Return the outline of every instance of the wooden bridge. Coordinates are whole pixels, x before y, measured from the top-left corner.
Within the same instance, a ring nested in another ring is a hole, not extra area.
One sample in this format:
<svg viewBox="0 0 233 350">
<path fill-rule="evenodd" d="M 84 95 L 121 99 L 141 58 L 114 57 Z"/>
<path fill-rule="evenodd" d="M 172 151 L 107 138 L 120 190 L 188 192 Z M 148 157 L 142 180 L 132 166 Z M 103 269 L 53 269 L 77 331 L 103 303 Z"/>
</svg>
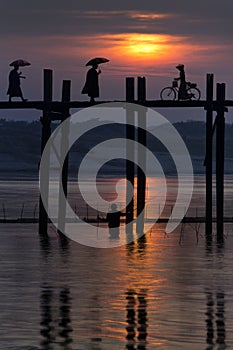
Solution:
<svg viewBox="0 0 233 350">
<path fill-rule="evenodd" d="M 138 77 L 137 84 L 137 99 L 134 95 L 135 87 L 135 78 L 126 78 L 126 97 L 125 101 L 100 101 L 93 103 L 82 101 L 70 101 L 71 81 L 67 80 L 63 80 L 61 101 L 53 101 L 53 71 L 45 69 L 44 72 L 44 96 L 43 101 L 11 102 L 0 102 L 0 109 L 36 109 L 42 111 L 41 121 L 42 125 L 41 150 L 42 153 L 47 142 L 51 134 L 51 122 L 55 120 L 64 121 L 70 114 L 70 109 L 83 109 L 95 105 L 113 102 L 130 102 L 152 108 L 203 108 L 206 112 L 206 158 L 205 162 L 206 170 L 206 213 L 205 217 L 199 218 L 200 222 L 205 222 L 207 239 L 211 239 L 212 233 L 212 223 L 217 222 L 217 233 L 219 241 L 223 239 L 224 221 L 228 222 L 232 222 L 232 218 L 224 218 L 224 157 L 225 123 L 225 112 L 227 112 L 227 107 L 233 107 L 233 100 L 225 100 L 225 84 L 217 84 L 216 89 L 216 100 L 213 99 L 214 85 L 214 74 L 207 74 L 206 79 L 206 99 L 197 101 L 173 101 L 151 100 L 146 100 L 146 81 L 144 77 Z M 213 219 L 212 210 L 212 192 L 213 188 L 212 184 L 213 164 L 212 158 L 213 154 L 212 145 L 214 131 L 216 135 L 216 217 Z M 138 197 L 137 208 L 139 214 L 145 206 L 145 198 L 146 180 L 145 175 L 139 170 L 137 175 L 138 179 L 137 184 Z M 40 198 L 39 227 L 39 232 L 43 235 L 47 234 L 48 215 L 44 207 L 42 200 Z M 67 195 L 68 161 L 68 156 L 63 165 L 61 185 L 66 196 Z M 134 182 L 135 174 L 129 162 L 127 162 L 126 178 L 134 187 Z M 133 199 L 126 209 L 126 222 L 131 222 L 133 218 Z M 48 170 L 44 169 L 41 174 L 48 192 L 49 180 L 49 175 Z M 146 134 L 139 130 L 138 135 L 138 141 L 146 147 Z M 126 129 L 126 137 L 132 140 L 136 140 L 130 129 Z M 62 216 L 65 208 L 61 206 L 59 217 L 61 217 L 61 226 L 64 219 Z M 184 218 L 184 220 L 188 220 L 196 222 L 197 218 Z M 213 113 L 216 112 L 216 118 L 213 123 Z"/>
<path fill-rule="evenodd" d="M 3 219 L 5 218 L 0 219 L 0 224 L 23 224 L 27 223 L 28 224 L 32 224 L 39 223 L 39 218 L 36 218 L 24 217 L 22 218 L 11 218 Z M 172 222 L 180 222 L 180 220 L 176 219 L 171 219 L 167 217 L 161 217 L 157 219 L 150 218 L 148 219 L 144 219 L 145 224 L 146 223 L 153 223 L 155 224 L 168 223 L 169 219 Z M 181 220 L 181 223 L 206 223 L 206 217 L 202 216 L 198 217 L 194 217 L 186 216 Z M 97 219 L 93 218 L 94 219 L 84 219 L 67 218 L 66 221 L 68 223 L 77 223 L 85 221 L 85 222 L 97 224 L 101 222 Z M 223 217 L 224 223 L 233 223 L 233 217 Z M 211 222 L 216 223 L 217 222 L 217 218 L 213 217 Z M 52 220 L 48 219 L 48 223 L 56 222 L 56 220 L 50 221 Z M 121 220 L 122 223 L 125 223 L 125 220 Z"/>
<path fill-rule="evenodd" d="M 113 100 L 105 101 L 99 101 L 93 104 L 87 101 L 69 101 L 71 102 L 53 101 L 50 102 L 46 101 L 31 101 L 23 102 L 19 101 L 15 102 L 0 101 L 0 109 L 25 109 L 48 110 L 60 113 L 65 109 L 80 109 L 90 107 L 94 105 L 116 102 L 127 102 L 124 100 Z M 130 102 L 141 105 L 151 108 L 179 108 L 183 107 L 188 108 L 202 108 L 207 109 L 210 103 L 206 100 L 197 100 L 199 101 L 191 100 L 177 101 L 149 100 L 141 101 L 135 100 L 131 100 Z M 233 100 L 224 100 L 224 107 L 233 107 Z M 213 111 L 217 111 L 219 106 L 219 101 L 212 101 L 212 107 Z M 59 120 L 59 115 L 54 114 L 54 120 Z"/>
</svg>

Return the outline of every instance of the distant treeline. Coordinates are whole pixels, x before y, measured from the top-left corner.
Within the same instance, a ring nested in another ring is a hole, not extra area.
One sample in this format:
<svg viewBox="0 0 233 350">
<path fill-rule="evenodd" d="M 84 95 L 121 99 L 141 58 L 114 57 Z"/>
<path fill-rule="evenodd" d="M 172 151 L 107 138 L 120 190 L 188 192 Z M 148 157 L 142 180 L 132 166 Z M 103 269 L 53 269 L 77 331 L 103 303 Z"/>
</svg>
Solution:
<svg viewBox="0 0 233 350">
<path fill-rule="evenodd" d="M 38 165 L 40 158 L 40 148 L 41 126 L 40 121 L 29 122 L 23 121 L 9 121 L 4 119 L 0 119 L 0 168 L 3 172 L 14 168 L 27 169 L 36 174 L 38 170 Z M 174 122 L 174 126 L 182 137 L 190 153 L 194 163 L 194 168 L 195 172 L 204 172 L 204 167 L 202 168 L 203 161 L 205 157 L 205 122 L 199 121 Z M 121 137 L 125 137 L 125 128 L 116 123 L 113 127 L 106 126 L 97 128 L 81 137 L 79 141 L 72 147 L 70 159 L 72 163 L 78 164 L 78 158 L 82 157 L 85 153 L 99 142 L 103 141 L 107 138 Z M 233 124 L 226 124 L 225 157 L 230 161 L 230 169 L 233 158 L 233 136 Z M 162 154 L 166 153 L 165 147 L 155 140 L 152 140 L 149 135 L 148 140 L 148 144 L 153 152 Z M 81 122 L 80 129 L 86 124 L 91 122 Z M 199 164 L 198 171 L 195 167 L 197 160 Z M 213 147 L 215 147 L 215 137 L 213 140 Z M 115 167 L 117 164 L 113 161 L 112 165 Z M 57 124 L 52 127 L 56 128 Z"/>
</svg>

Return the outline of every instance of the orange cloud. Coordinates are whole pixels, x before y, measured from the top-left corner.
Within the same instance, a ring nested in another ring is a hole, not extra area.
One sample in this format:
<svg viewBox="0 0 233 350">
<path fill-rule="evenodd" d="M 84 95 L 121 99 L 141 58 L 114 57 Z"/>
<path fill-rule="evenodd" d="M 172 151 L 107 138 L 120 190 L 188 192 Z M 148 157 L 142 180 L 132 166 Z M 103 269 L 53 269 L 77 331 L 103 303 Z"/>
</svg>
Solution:
<svg viewBox="0 0 233 350">
<path fill-rule="evenodd" d="M 76 43 L 84 49 L 87 56 L 108 56 L 116 62 L 121 62 L 127 64 L 139 64 L 142 66 L 147 66 L 155 62 L 159 62 L 161 63 L 170 60 L 171 57 L 174 58 L 174 54 L 179 60 L 183 57 L 183 52 L 187 52 L 187 38 L 182 36 L 176 37 L 171 35 L 155 34 L 127 33 L 122 34 L 111 34 L 99 36 L 90 36 L 83 38 L 77 38 Z"/>
<path fill-rule="evenodd" d="M 173 14 L 169 14 L 147 13 L 137 13 L 132 11 L 128 13 L 130 18 L 141 20 L 152 20 L 168 18 L 174 17 L 174 15 Z"/>
</svg>

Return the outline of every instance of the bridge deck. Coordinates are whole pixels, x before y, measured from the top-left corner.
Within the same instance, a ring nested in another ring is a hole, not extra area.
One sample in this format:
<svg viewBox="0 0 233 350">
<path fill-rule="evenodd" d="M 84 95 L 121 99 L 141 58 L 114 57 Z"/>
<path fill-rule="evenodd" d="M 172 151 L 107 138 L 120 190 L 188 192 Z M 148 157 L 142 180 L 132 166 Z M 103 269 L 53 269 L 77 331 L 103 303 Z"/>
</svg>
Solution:
<svg viewBox="0 0 233 350">
<path fill-rule="evenodd" d="M 118 100 L 113 101 L 99 101 L 94 104 L 87 101 L 74 101 L 68 102 L 54 101 L 50 102 L 38 101 L 30 101 L 24 102 L 18 101 L 16 102 L 0 101 L 0 109 L 36 109 L 40 110 L 49 109 L 52 111 L 60 111 L 66 108 L 75 109 L 84 108 L 104 103 L 122 102 L 124 103 L 127 101 Z M 133 103 L 142 105 L 147 107 L 156 108 L 162 108 L 164 107 L 173 108 L 177 107 L 201 108 L 205 107 L 207 104 L 207 100 L 191 101 L 172 101 L 152 100 L 148 100 L 143 102 L 139 101 L 133 101 Z M 233 107 L 233 100 L 225 100 L 225 107 Z M 213 109 L 217 103 L 215 100 L 213 103 Z"/>
<path fill-rule="evenodd" d="M 36 223 L 40 222 L 38 218 L 14 218 L 10 219 L 0 219 L 0 223 L 10 224 L 19 223 L 17 224 L 32 223 Z M 184 217 L 182 221 L 182 223 L 205 223 L 206 219 L 205 217 Z M 167 223 L 169 219 L 170 218 L 159 218 L 158 220 L 154 219 L 145 219 L 145 223 L 149 223 L 154 222 L 155 224 L 158 223 Z M 71 219 L 67 219 L 66 222 L 71 223 L 79 223 L 84 222 L 81 220 Z M 92 219 L 86 220 L 86 222 L 93 223 L 102 223 L 105 221 L 98 221 L 98 220 L 94 218 Z M 224 222 L 227 223 L 233 223 L 233 217 L 224 217 Z M 214 223 L 218 220 L 215 218 L 213 218 L 212 222 Z M 176 219 L 171 219 L 175 222 L 179 220 Z M 56 222 L 56 219 L 52 221 Z M 123 224 L 124 220 L 122 220 Z"/>
</svg>

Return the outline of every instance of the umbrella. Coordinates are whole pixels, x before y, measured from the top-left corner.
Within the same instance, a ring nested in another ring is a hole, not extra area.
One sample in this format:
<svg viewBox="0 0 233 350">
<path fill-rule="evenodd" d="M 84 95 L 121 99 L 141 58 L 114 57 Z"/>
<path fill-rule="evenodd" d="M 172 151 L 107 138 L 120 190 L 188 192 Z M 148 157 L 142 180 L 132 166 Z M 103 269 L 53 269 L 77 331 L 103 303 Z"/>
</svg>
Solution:
<svg viewBox="0 0 233 350">
<path fill-rule="evenodd" d="M 97 57 L 95 58 L 94 58 L 90 60 L 86 63 L 86 66 L 92 66 L 94 64 L 99 64 L 109 62 L 109 59 L 101 57 Z"/>
<path fill-rule="evenodd" d="M 18 59 L 16 60 L 11 63 L 10 62 L 10 66 L 20 66 L 22 67 L 31 65 L 32 64 L 27 61 L 22 59 Z"/>
</svg>

